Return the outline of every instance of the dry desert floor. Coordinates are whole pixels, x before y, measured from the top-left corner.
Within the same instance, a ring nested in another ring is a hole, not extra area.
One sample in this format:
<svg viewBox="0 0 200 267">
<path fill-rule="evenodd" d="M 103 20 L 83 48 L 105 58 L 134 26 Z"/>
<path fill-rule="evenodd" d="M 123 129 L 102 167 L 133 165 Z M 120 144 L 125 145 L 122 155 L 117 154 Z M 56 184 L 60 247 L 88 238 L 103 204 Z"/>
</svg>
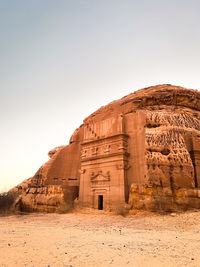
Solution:
<svg viewBox="0 0 200 267">
<path fill-rule="evenodd" d="M 42 214 L 16 215 L 0 217 L 0 266 L 12 267 L 17 266 L 41 267 L 66 266 L 70 267 L 83 266 L 104 266 L 140 266 L 144 267 L 149 266 L 181 266 L 200 266 L 200 212 L 190 212 L 174 214 L 162 215 L 144 212 L 134 212 L 126 217 L 118 215 L 108 214 L 100 211 L 91 213 L 87 212 L 66 214 Z"/>
</svg>

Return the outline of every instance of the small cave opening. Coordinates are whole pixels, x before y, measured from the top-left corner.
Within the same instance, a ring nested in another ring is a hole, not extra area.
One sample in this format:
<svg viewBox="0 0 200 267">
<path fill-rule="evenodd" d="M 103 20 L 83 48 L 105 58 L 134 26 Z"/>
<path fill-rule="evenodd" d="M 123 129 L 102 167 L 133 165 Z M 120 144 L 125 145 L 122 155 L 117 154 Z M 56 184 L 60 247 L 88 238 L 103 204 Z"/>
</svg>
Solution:
<svg viewBox="0 0 200 267">
<path fill-rule="evenodd" d="M 156 128 L 162 126 L 159 124 L 155 124 L 151 123 L 153 124 L 149 123 L 145 125 L 147 126 L 145 127 L 150 128 Z"/>
<path fill-rule="evenodd" d="M 170 149 L 166 148 L 161 149 L 159 148 L 149 148 L 146 150 L 150 152 L 150 153 L 154 152 L 161 153 L 161 154 L 166 156 L 170 154 Z"/>
<path fill-rule="evenodd" d="M 165 155 L 169 155 L 170 151 L 168 148 L 164 148 L 161 152 L 161 154 Z"/>
</svg>

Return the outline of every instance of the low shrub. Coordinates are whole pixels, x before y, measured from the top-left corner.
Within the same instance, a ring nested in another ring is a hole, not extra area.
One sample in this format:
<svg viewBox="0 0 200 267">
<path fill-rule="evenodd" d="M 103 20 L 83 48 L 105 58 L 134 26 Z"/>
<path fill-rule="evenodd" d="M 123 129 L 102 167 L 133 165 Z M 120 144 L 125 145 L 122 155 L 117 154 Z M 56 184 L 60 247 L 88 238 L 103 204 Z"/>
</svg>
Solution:
<svg viewBox="0 0 200 267">
<path fill-rule="evenodd" d="M 15 201 L 17 197 L 17 193 L 11 192 L 3 192 L 5 193 L 0 193 L 0 213 L 5 213 L 11 211 L 11 208 Z"/>
<path fill-rule="evenodd" d="M 116 212 L 117 215 L 120 215 L 124 217 L 128 215 L 129 211 L 130 210 L 126 207 L 122 205 L 121 205 L 117 207 L 115 212 Z"/>
</svg>

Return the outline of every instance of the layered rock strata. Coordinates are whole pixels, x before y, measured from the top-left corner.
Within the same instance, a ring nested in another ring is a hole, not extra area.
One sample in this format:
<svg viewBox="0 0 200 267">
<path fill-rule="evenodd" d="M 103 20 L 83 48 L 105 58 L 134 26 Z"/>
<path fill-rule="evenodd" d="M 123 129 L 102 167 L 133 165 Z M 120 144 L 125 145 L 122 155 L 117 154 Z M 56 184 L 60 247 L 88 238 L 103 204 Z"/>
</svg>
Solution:
<svg viewBox="0 0 200 267">
<path fill-rule="evenodd" d="M 85 119 L 82 125 L 75 131 L 70 140 L 69 145 L 55 148 L 49 152 L 50 160 L 39 169 L 34 176 L 13 189 L 18 192 L 19 196 L 17 204 L 24 209 L 35 210 L 56 211 L 63 202 L 73 204 L 75 199 L 80 207 L 88 207 L 100 209 L 111 210 L 127 205 L 131 208 L 154 210 L 174 210 L 200 207 L 200 95 L 198 91 L 165 84 L 147 88 L 140 90 L 102 107 Z"/>
</svg>

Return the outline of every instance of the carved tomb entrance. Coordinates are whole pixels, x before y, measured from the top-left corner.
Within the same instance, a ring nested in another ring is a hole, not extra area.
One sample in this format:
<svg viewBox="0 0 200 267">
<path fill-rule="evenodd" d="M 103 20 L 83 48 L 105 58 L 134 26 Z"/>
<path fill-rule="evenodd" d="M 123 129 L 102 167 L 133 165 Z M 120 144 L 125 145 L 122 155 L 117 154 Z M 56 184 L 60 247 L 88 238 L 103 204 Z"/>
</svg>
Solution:
<svg viewBox="0 0 200 267">
<path fill-rule="evenodd" d="M 82 151 L 81 170 L 80 185 L 79 202 L 81 206 L 89 207 L 101 210 L 111 210 L 116 207 L 125 203 L 127 187 L 127 183 L 126 170 L 125 166 L 127 166 L 128 162 L 128 154 L 127 150 L 128 146 L 128 141 L 127 143 L 128 136 L 125 134 L 118 134 L 115 135 L 96 140 L 89 141 L 82 144 Z"/>
</svg>

